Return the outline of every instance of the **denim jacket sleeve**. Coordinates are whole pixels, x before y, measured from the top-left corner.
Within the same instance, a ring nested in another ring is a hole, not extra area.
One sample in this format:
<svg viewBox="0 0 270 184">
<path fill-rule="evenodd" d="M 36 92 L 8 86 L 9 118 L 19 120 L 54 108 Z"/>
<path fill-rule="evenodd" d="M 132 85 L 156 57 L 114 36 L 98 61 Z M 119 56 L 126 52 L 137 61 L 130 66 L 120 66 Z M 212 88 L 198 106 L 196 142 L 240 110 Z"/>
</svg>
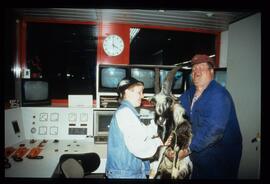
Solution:
<svg viewBox="0 0 270 184">
<path fill-rule="evenodd" d="M 143 158 L 148 158 L 153 156 L 157 150 L 157 149 L 161 144 L 162 146 L 162 141 L 158 138 L 152 138 L 152 134 L 149 133 L 149 129 L 142 123 L 140 121 L 136 115 L 129 109 L 127 108 L 122 108 L 116 115 L 116 117 L 119 128 L 121 131 L 123 135 L 125 143 L 129 151 L 135 155 L 136 157 Z"/>
</svg>

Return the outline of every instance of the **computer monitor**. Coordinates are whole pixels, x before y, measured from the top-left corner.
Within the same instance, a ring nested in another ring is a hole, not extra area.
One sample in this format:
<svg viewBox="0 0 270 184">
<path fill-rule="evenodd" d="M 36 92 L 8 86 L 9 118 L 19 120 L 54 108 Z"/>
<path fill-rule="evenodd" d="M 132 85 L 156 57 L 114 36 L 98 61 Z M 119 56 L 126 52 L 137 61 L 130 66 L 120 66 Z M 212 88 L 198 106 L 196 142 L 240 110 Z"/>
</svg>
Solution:
<svg viewBox="0 0 270 184">
<path fill-rule="evenodd" d="M 103 109 L 98 109 L 94 110 L 94 141 L 97 143 L 106 143 L 108 138 L 110 123 L 112 118 L 115 111 L 116 110 L 109 110 L 105 108 Z"/>
<path fill-rule="evenodd" d="M 215 68 L 214 71 L 215 75 L 214 73 L 214 79 L 224 87 L 226 87 L 227 77 L 227 68 Z M 186 89 L 187 89 L 193 84 L 192 79 L 191 71 L 189 71 L 186 78 Z"/>
<path fill-rule="evenodd" d="M 143 82 L 144 84 L 144 93 L 152 93 L 154 94 L 155 76 L 155 72 L 154 68 L 148 68 L 138 67 L 134 67 L 130 69 L 131 74 L 131 78 L 132 77 L 138 80 Z"/>
<path fill-rule="evenodd" d="M 190 87 L 193 83 L 192 79 L 192 75 L 191 71 L 192 70 L 188 71 L 186 75 L 186 80 L 185 78 L 186 82 L 185 80 L 186 85 L 186 89 L 185 90 L 189 89 Z"/>
<path fill-rule="evenodd" d="M 224 87 L 226 87 L 227 75 L 227 73 L 226 68 L 217 68 L 219 69 L 215 69 L 215 74 L 214 79 Z"/>
<path fill-rule="evenodd" d="M 128 72 L 127 68 L 122 67 L 110 66 L 100 66 L 99 69 L 99 92 L 116 92 L 117 88 L 117 86 L 122 79 L 126 77 Z"/>
<path fill-rule="evenodd" d="M 21 79 L 21 105 L 24 106 L 47 106 L 51 104 L 50 93 L 49 81 L 45 79 L 39 78 L 35 79 Z"/>
<path fill-rule="evenodd" d="M 173 94 L 179 94 L 183 93 L 184 89 L 184 72 L 180 70 L 178 71 L 177 71 L 175 75 L 172 83 L 172 87 L 171 90 Z M 160 86 L 161 88 L 162 84 L 164 81 L 167 75 L 170 71 L 171 70 L 172 70 L 172 68 L 170 69 L 160 69 Z"/>
</svg>

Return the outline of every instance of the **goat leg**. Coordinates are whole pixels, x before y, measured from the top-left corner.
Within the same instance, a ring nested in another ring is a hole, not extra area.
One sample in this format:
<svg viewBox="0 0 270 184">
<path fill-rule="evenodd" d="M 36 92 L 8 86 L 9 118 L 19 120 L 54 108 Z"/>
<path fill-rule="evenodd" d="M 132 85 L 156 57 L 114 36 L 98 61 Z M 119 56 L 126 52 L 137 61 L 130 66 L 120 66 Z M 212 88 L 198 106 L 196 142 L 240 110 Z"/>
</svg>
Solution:
<svg viewBox="0 0 270 184">
<path fill-rule="evenodd" d="M 158 160 L 154 161 L 151 163 L 151 167 L 149 177 L 149 179 L 154 179 L 157 175 L 159 168 L 161 162 L 162 162 L 164 155 L 165 152 L 167 148 L 167 146 L 161 146 L 159 150 L 157 151 L 159 152 L 158 156 Z"/>
</svg>

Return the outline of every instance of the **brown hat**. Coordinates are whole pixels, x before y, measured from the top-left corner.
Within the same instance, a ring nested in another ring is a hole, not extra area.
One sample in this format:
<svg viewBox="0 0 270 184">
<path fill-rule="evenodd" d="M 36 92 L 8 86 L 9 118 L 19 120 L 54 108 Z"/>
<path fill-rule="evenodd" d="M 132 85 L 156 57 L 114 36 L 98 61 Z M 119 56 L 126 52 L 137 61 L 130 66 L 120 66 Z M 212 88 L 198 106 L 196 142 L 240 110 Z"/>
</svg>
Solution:
<svg viewBox="0 0 270 184">
<path fill-rule="evenodd" d="M 197 54 L 192 58 L 191 63 L 192 65 L 202 63 L 208 63 L 212 65 L 212 67 L 214 67 L 214 63 L 212 57 L 211 59 L 208 55 L 202 54 Z"/>
</svg>

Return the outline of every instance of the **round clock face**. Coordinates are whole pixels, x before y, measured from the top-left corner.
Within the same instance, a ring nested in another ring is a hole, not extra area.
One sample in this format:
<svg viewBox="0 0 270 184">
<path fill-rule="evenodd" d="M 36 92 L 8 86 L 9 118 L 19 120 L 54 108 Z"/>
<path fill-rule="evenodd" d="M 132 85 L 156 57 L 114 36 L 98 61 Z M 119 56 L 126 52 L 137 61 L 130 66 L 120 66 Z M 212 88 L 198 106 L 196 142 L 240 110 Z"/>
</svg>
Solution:
<svg viewBox="0 0 270 184">
<path fill-rule="evenodd" d="M 103 48 L 105 52 L 108 56 L 116 56 L 122 53 L 122 52 L 124 48 L 124 43 L 121 37 L 117 35 L 109 35 L 108 38 L 107 36 L 103 42 Z"/>
</svg>

